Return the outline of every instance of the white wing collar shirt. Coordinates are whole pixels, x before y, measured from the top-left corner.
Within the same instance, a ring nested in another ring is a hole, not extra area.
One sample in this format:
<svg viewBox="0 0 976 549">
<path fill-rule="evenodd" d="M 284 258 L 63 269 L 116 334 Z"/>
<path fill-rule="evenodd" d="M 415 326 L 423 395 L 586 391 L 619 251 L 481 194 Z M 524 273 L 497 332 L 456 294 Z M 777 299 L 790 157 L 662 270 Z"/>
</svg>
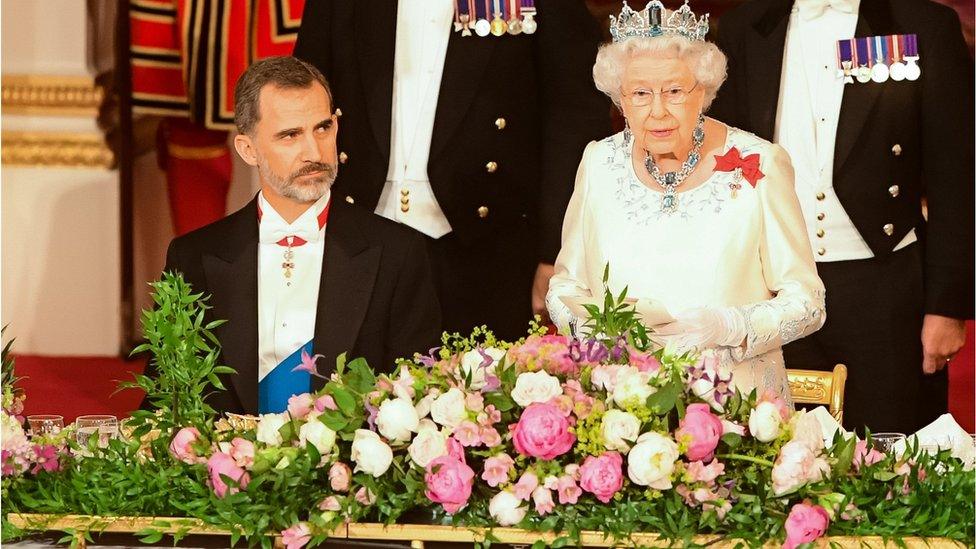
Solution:
<svg viewBox="0 0 976 549">
<path fill-rule="evenodd" d="M 439 238 L 453 230 L 432 192 L 427 169 L 435 115 L 448 43 L 452 27 L 454 5 L 451 0 L 399 0 L 397 14 L 390 159 L 386 184 L 381 194 L 375 213 L 387 218 L 407 225 L 433 238 Z"/>
<path fill-rule="evenodd" d="M 816 262 L 865 259 L 873 257 L 872 252 L 853 224 L 838 198 L 833 185 L 833 164 L 837 129 L 845 84 L 837 69 L 836 45 L 838 40 L 854 37 L 860 0 L 796 0 L 790 17 L 784 55 L 774 140 L 790 154 L 795 172 L 796 190 Z M 913 229 L 895 249 L 902 248 L 917 240 Z"/>
<path fill-rule="evenodd" d="M 296 379 L 291 370 L 301 362 L 301 350 L 311 354 L 324 254 L 326 224 L 331 196 L 328 192 L 291 224 L 287 223 L 266 200 L 262 191 L 258 199 L 259 214 L 258 287 L 258 353 L 259 411 L 263 413 L 282 412 L 287 405 L 287 397 L 310 390 L 310 379 Z"/>
</svg>

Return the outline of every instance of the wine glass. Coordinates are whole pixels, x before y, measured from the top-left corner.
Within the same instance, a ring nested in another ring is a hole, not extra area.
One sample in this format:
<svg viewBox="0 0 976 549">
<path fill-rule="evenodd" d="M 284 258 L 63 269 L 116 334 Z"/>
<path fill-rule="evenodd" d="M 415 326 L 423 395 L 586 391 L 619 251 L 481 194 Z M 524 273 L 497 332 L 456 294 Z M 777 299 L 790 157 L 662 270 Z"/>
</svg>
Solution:
<svg viewBox="0 0 976 549">
<path fill-rule="evenodd" d="M 29 430 L 32 437 L 50 435 L 54 435 L 60 432 L 64 427 L 64 418 L 60 415 L 53 415 L 42 414 L 27 416 L 27 421 L 29 426 Z"/>
<path fill-rule="evenodd" d="M 112 415 L 84 415 L 77 418 L 75 422 L 76 432 L 76 439 L 79 445 L 83 448 L 87 448 L 90 438 L 96 433 L 98 433 L 97 444 L 99 448 L 106 448 L 110 439 L 119 437 L 119 426 L 118 419 Z"/>
<path fill-rule="evenodd" d="M 891 454 L 899 444 L 906 440 L 906 436 L 904 433 L 890 432 L 881 432 L 877 433 L 871 433 L 871 439 L 873 444 L 873 448 L 885 454 Z"/>
</svg>

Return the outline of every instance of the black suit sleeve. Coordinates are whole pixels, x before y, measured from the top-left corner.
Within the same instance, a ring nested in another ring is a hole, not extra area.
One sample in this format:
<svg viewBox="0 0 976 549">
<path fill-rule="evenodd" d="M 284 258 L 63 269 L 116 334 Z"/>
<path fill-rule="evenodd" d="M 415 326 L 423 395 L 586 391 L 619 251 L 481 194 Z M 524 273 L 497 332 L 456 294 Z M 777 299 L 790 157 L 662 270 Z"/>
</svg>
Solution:
<svg viewBox="0 0 976 549">
<path fill-rule="evenodd" d="M 315 66 L 329 79 L 331 75 L 331 42 L 333 38 L 331 30 L 333 0 L 308 0 L 305 5 L 302 17 L 302 21 L 293 51 L 293 55 Z"/>
<path fill-rule="evenodd" d="M 399 270 L 390 312 L 384 364 L 392 368 L 397 358 L 409 358 L 416 352 L 425 353 L 439 343 L 441 332 L 440 306 L 434 286 L 432 273 L 424 239 L 420 234 L 411 232 L 403 238 L 407 248 L 402 266 Z"/>
<path fill-rule="evenodd" d="M 540 235 L 539 250 L 540 262 L 553 264 L 560 248 L 561 228 L 567 205 L 574 186 L 575 176 L 584 148 L 590 141 L 605 138 L 610 132 L 610 104 L 603 94 L 597 91 L 593 82 L 592 70 L 600 40 L 599 28 L 582 0 L 538 0 L 538 22 L 536 63 L 539 71 L 542 157 L 539 201 Z"/>
<path fill-rule="evenodd" d="M 958 318 L 973 318 L 974 294 L 974 146 L 974 82 L 973 63 L 964 40 L 958 17 L 952 9 L 937 5 L 937 23 L 930 27 L 932 34 L 919 36 L 922 96 L 922 170 L 928 207 L 928 220 L 925 239 L 925 313 Z"/>
</svg>

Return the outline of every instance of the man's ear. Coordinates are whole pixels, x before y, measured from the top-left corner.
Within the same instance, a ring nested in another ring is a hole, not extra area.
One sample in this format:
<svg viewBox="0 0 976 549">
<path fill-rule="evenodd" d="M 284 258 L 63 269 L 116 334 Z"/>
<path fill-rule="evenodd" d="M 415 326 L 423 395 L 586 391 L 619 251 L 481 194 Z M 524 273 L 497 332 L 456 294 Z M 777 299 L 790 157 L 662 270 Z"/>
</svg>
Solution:
<svg viewBox="0 0 976 549">
<path fill-rule="evenodd" d="M 239 134 L 234 137 L 234 145 L 236 150 L 245 163 L 253 167 L 257 165 L 257 159 L 255 147 L 252 139 L 249 135 Z"/>
</svg>

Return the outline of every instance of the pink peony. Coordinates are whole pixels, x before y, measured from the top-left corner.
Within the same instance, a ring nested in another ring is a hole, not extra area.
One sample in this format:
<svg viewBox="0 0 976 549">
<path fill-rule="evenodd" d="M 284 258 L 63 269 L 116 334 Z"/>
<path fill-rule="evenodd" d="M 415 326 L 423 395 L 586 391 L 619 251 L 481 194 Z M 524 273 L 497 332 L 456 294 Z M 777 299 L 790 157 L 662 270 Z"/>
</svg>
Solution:
<svg viewBox="0 0 976 549">
<path fill-rule="evenodd" d="M 330 467 L 329 476 L 330 487 L 337 492 L 349 492 L 351 482 L 352 472 L 349 466 L 341 462 L 336 462 Z"/>
<path fill-rule="evenodd" d="M 603 503 L 609 503 L 612 498 L 623 487 L 622 456 L 616 452 L 607 452 L 598 457 L 588 456 L 580 468 L 580 487 L 584 490 L 593 494 Z"/>
<path fill-rule="evenodd" d="M 554 509 L 555 505 L 553 500 L 551 491 L 541 485 L 532 492 L 532 497 L 535 507 L 536 512 L 541 515 L 546 515 Z"/>
<path fill-rule="evenodd" d="M 686 472 L 692 482 L 703 482 L 709 484 L 713 483 L 720 475 L 724 473 L 725 465 L 714 459 L 707 467 L 702 461 L 695 461 L 688 464 L 686 468 Z"/>
<path fill-rule="evenodd" d="M 525 471 L 513 488 L 513 492 L 515 496 L 522 500 L 528 500 L 533 492 L 539 485 L 539 479 L 534 473 Z"/>
<path fill-rule="evenodd" d="M 314 409 L 315 401 L 312 395 L 308 393 L 301 393 L 303 394 L 293 395 L 288 399 L 287 410 L 293 419 L 303 419 Z"/>
<path fill-rule="evenodd" d="M 324 395 L 315 400 L 314 407 L 317 412 L 323 412 L 326 410 L 332 410 L 334 411 L 338 409 L 333 397 L 330 395 Z"/>
<path fill-rule="evenodd" d="M 299 549 L 305 546 L 311 539 L 311 533 L 308 524 L 304 522 L 300 522 L 281 532 L 282 540 L 287 549 Z"/>
<path fill-rule="evenodd" d="M 773 467 L 771 475 L 774 494 L 781 495 L 810 482 L 819 482 L 831 469 L 825 459 L 821 457 L 804 442 L 796 441 L 790 441 L 783 446 Z"/>
<path fill-rule="evenodd" d="M 199 440 L 200 432 L 194 427 L 186 427 L 179 430 L 173 438 L 169 448 L 170 452 L 174 459 L 189 464 L 193 464 L 202 462 L 201 458 L 197 455 L 193 448 L 193 444 Z"/>
<path fill-rule="evenodd" d="M 591 385 L 596 389 L 601 389 L 611 393 L 615 390 L 618 375 L 621 371 L 622 365 L 610 364 L 612 365 L 601 365 L 594 367 L 591 373 Z"/>
<path fill-rule="evenodd" d="M 487 482 L 490 487 L 496 487 L 503 483 L 507 482 L 509 473 L 514 465 L 514 460 L 506 454 L 503 453 L 498 455 L 490 457 L 485 460 L 483 472 L 481 478 Z"/>
<path fill-rule="evenodd" d="M 235 437 L 232 441 L 229 453 L 239 467 L 248 469 L 254 464 L 255 449 L 254 444 L 249 440 L 239 437 Z"/>
<path fill-rule="evenodd" d="M 432 461 L 428 464 L 425 479 L 427 487 L 425 494 L 432 502 L 441 503 L 447 513 L 454 514 L 466 505 L 471 493 L 475 476 L 474 471 L 464 463 L 448 456 L 443 456 Z"/>
<path fill-rule="evenodd" d="M 883 460 L 885 456 L 884 454 L 873 448 L 868 449 L 867 442 L 863 440 L 859 440 L 856 445 L 853 457 L 853 465 L 855 470 L 859 471 L 862 466 L 875 464 Z"/>
<path fill-rule="evenodd" d="M 579 496 L 582 495 L 582 490 L 577 484 L 572 475 L 566 474 L 559 478 L 557 484 L 558 499 L 560 504 L 576 504 Z"/>
<path fill-rule="evenodd" d="M 481 444 L 481 431 L 479 426 L 470 420 L 464 420 L 454 429 L 453 436 L 462 446 L 469 447 L 477 446 Z"/>
<path fill-rule="evenodd" d="M 569 420 L 557 407 L 543 403 L 532 403 L 523 412 L 513 431 L 513 439 L 515 447 L 519 454 L 550 460 L 567 452 L 571 449 L 576 439 L 575 435 L 569 431 L 570 424 Z"/>
<path fill-rule="evenodd" d="M 721 420 L 710 411 L 708 404 L 696 403 L 688 406 L 684 417 L 679 423 L 679 427 L 675 433 L 676 438 L 681 441 L 687 440 L 688 447 L 685 453 L 689 460 L 696 461 L 710 461 L 721 437 L 723 432 L 723 426 Z"/>
<path fill-rule="evenodd" d="M 448 456 L 463 463 L 466 463 L 463 445 L 458 440 L 453 437 L 449 437 L 447 440 L 447 452 Z"/>
<path fill-rule="evenodd" d="M 793 506 L 786 520 L 785 527 L 787 535 L 784 545 L 784 549 L 793 549 L 801 544 L 813 542 L 825 534 L 829 523 L 829 516 L 825 509 L 818 505 L 814 505 L 804 502 Z"/>
<path fill-rule="evenodd" d="M 228 454 L 223 452 L 215 452 L 207 462 L 209 477 L 209 484 L 219 498 L 223 498 L 228 492 L 229 487 L 225 482 L 223 477 L 227 477 L 236 482 L 241 489 L 246 488 L 249 482 L 250 478 L 247 472 L 236 464 L 234 459 Z M 235 493 L 238 488 L 231 488 L 230 492 Z"/>
</svg>

